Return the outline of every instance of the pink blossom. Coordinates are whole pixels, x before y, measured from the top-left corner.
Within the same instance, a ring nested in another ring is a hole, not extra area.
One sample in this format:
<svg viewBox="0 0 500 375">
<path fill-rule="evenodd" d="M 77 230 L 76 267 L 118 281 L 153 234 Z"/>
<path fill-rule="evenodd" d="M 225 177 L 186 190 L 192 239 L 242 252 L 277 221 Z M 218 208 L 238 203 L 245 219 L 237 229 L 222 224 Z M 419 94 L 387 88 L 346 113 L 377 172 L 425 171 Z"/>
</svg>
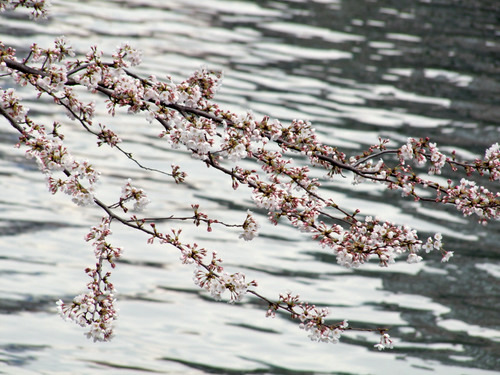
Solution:
<svg viewBox="0 0 500 375">
<path fill-rule="evenodd" d="M 239 237 L 244 239 L 245 241 L 249 241 L 253 239 L 258 236 L 258 231 L 260 226 L 255 219 L 251 211 L 247 210 L 247 216 L 244 222 L 243 227 L 244 231 Z"/>
<path fill-rule="evenodd" d="M 380 342 L 373 347 L 377 348 L 380 351 L 386 349 L 392 349 L 393 347 L 393 342 L 388 333 L 381 333 L 381 335 Z"/>
<path fill-rule="evenodd" d="M 120 204 L 123 208 L 124 203 L 130 200 L 134 200 L 134 210 L 139 211 L 143 210 L 150 202 L 145 193 L 143 189 L 139 189 L 131 185 L 131 179 L 128 179 L 124 186 L 122 188 L 122 193 L 120 197 Z"/>
</svg>

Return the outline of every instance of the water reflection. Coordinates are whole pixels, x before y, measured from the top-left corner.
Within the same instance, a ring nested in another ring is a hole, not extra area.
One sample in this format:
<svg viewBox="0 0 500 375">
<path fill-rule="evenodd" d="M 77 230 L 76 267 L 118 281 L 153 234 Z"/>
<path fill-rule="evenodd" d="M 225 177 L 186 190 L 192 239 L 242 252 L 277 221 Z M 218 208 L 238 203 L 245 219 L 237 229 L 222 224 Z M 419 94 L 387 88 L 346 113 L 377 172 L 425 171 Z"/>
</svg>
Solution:
<svg viewBox="0 0 500 375">
<path fill-rule="evenodd" d="M 53 318 L 53 300 L 78 294 L 86 281 L 81 267 L 92 262 L 88 247 L 76 241 L 101 214 L 92 209 L 82 213 L 61 197 L 47 197 L 42 176 L 11 147 L 11 136 L 2 134 L 0 169 L 7 177 L 0 180 L 2 195 L 0 205 L 6 224 L 1 226 L 0 361 L 5 368 L 34 373 L 53 371 L 77 373 L 121 371 L 140 373 L 147 371 L 186 373 L 308 373 L 355 374 L 486 373 L 500 368 L 498 317 L 500 236 L 498 222 L 484 228 L 455 214 L 453 208 L 437 214 L 431 205 L 420 206 L 370 185 L 354 189 L 347 178 L 327 185 L 335 199 L 352 208 L 363 207 L 367 213 L 407 223 L 426 233 L 442 229 L 450 248 L 457 251 L 452 263 L 444 266 L 432 257 L 417 268 L 403 264 L 384 270 L 373 264 L 356 271 L 337 268 L 334 258 L 288 227 L 277 229 L 263 224 L 262 235 L 252 245 L 235 242 L 237 235 L 217 230 L 210 236 L 187 227 L 184 234 L 220 251 L 230 268 L 241 270 L 259 280 L 262 293 L 272 297 L 288 288 L 319 305 L 331 306 L 334 320 L 348 318 L 353 326 L 392 325 L 397 349 L 381 354 L 373 351 L 373 336 L 362 334 L 347 335 L 342 343 L 333 347 L 311 343 L 288 319 L 265 320 L 262 307 L 252 299 L 236 307 L 213 302 L 191 284 L 191 269 L 179 265 L 178 255 L 159 246 L 145 246 L 145 239 L 116 228 L 117 241 L 127 244 L 126 257 L 114 275 L 122 298 L 119 336 L 110 345 L 97 346 L 84 340 L 77 328 Z M 0 39 L 21 51 L 34 40 L 45 46 L 57 35 L 65 33 L 78 51 L 85 52 L 92 43 L 110 50 L 126 38 L 143 49 L 145 61 L 138 73 L 172 76 L 181 80 L 202 64 L 226 71 L 219 99 L 234 110 L 251 110 L 287 121 L 297 117 L 312 120 L 325 141 L 351 152 L 375 142 L 380 135 L 403 141 L 408 136 L 429 136 L 470 159 L 483 153 L 486 147 L 500 139 L 496 99 L 500 90 L 498 64 L 499 6 L 496 1 L 455 2 L 401 1 L 220 1 L 178 0 L 141 2 L 131 1 L 54 2 L 54 17 L 38 26 L 17 15 L 1 14 Z M 138 127 L 136 118 L 122 116 L 105 122 L 119 128 L 129 150 L 151 167 L 163 168 L 174 159 L 192 175 L 190 190 L 178 190 L 161 176 L 148 176 L 107 150 L 95 151 L 93 141 L 83 139 L 76 128 L 68 128 L 68 138 L 84 153 L 96 153 L 106 183 L 119 184 L 130 174 L 149 190 L 157 214 L 187 212 L 191 202 L 197 202 L 225 221 L 239 220 L 239 210 L 250 206 L 247 194 L 233 195 L 226 181 L 210 174 L 180 152 L 170 152 L 156 136 L 157 129 Z M 39 103 L 40 118 L 51 120 Z M 116 192 L 103 190 L 111 198 Z"/>
</svg>

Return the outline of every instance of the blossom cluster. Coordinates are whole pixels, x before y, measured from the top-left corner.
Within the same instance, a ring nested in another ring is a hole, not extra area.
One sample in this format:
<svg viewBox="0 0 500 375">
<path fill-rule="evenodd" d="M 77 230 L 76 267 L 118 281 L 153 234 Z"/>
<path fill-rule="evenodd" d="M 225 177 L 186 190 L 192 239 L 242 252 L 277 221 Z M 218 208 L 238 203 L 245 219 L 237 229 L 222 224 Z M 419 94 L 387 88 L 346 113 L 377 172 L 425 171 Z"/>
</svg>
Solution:
<svg viewBox="0 0 500 375">
<path fill-rule="evenodd" d="M 134 203 L 134 210 L 138 211 L 142 211 L 150 202 L 144 190 L 140 188 L 135 187 L 131 185 L 131 179 L 128 179 L 125 184 L 122 188 L 122 195 L 121 193 L 119 204 L 126 213 L 129 210 L 125 207 L 124 203 L 132 199 Z"/>
<path fill-rule="evenodd" d="M 367 216 L 364 221 L 358 221 L 354 224 L 352 230 L 343 232 L 340 238 L 330 237 L 324 238 L 322 242 L 323 246 L 330 246 L 336 255 L 338 264 L 348 268 L 354 267 L 358 267 L 371 258 L 375 256 L 379 259 L 380 265 L 386 267 L 391 264 L 395 263 L 396 258 L 404 253 L 408 252 L 407 263 L 416 263 L 421 261 L 422 257 L 417 254 L 422 250 L 428 252 L 435 249 L 441 251 L 444 258 L 449 259 L 453 253 L 443 250 L 441 241 L 442 237 L 439 233 L 435 234 L 434 238 L 429 237 L 425 243 L 420 240 L 416 231 L 407 226 L 399 226 L 387 221 L 381 221 L 380 219 Z"/>
<path fill-rule="evenodd" d="M 183 243 L 180 239 L 181 230 L 176 231 L 172 229 L 172 234 L 161 233 L 156 228 L 156 224 L 151 224 L 152 231 L 145 229 L 138 220 L 138 229 L 151 235 L 147 243 L 153 243 L 156 238 L 163 244 L 169 244 L 177 248 L 181 254 L 180 259 L 183 264 L 194 264 L 195 268 L 193 276 L 193 280 L 196 285 L 210 293 L 215 299 L 220 300 L 225 292 L 228 291 L 230 295 L 229 303 L 240 301 L 248 291 L 248 288 L 257 286 L 257 282 L 253 280 L 247 283 L 245 274 L 239 272 L 231 274 L 225 272 L 222 264 L 222 259 L 218 256 L 216 251 L 212 251 L 210 261 L 207 260 L 209 252 L 204 248 L 199 247 L 198 243 L 190 244 Z"/>
<path fill-rule="evenodd" d="M 466 216 L 476 214 L 480 219 L 481 223 L 486 224 L 490 220 L 500 217 L 500 207 L 498 203 L 500 197 L 500 193 L 494 193 L 488 190 L 486 187 L 477 185 L 476 181 L 470 181 L 462 177 L 459 184 L 455 186 L 450 186 L 446 191 L 446 195 L 442 197 L 442 202 L 452 202 L 456 207 L 460 211 Z"/>
<path fill-rule="evenodd" d="M 114 260 L 120 258 L 122 254 L 122 250 L 123 249 L 111 246 L 107 241 L 107 237 L 112 233 L 110 227 L 111 219 L 108 217 L 104 217 L 99 225 L 92 227 L 90 232 L 85 236 L 85 241 L 89 242 L 93 240 L 92 245 L 94 248 L 95 256 L 98 260 L 102 259 L 106 259 L 110 263 L 113 268 L 115 267 Z"/>
<path fill-rule="evenodd" d="M 388 333 L 381 333 L 380 343 L 374 345 L 374 347 L 381 351 L 382 350 L 387 349 L 385 348 L 392 349 L 393 347 L 393 341 Z"/>
<path fill-rule="evenodd" d="M 498 167 L 500 160 L 500 146 L 498 142 L 488 148 L 485 152 L 484 161 L 478 160 L 477 159 L 476 164 L 479 164 L 479 167 L 483 165 L 485 170 L 490 174 L 490 180 L 495 181 L 500 179 L 500 171 Z"/>
<path fill-rule="evenodd" d="M 51 4 L 51 0 L 2 0 L 0 3 L 0 12 L 8 10 L 14 10 L 19 7 L 23 7 L 29 9 L 31 17 L 35 19 L 40 18 L 47 18 L 50 8 Z"/>
<path fill-rule="evenodd" d="M 20 99 L 16 92 L 12 88 L 8 88 L 10 89 L 4 90 L 0 89 L 0 107 L 6 115 L 11 117 L 14 121 L 19 123 L 24 121 L 25 117 L 28 113 L 28 109 L 21 104 Z"/>
<path fill-rule="evenodd" d="M 217 300 L 221 300 L 223 295 L 227 290 L 230 294 L 230 298 L 229 302 L 232 303 L 241 301 L 245 294 L 247 293 L 249 286 L 257 286 L 256 281 L 246 282 L 244 274 L 238 272 L 233 274 L 229 274 L 225 272 L 216 274 L 212 271 L 204 268 L 197 268 L 194 272 L 193 280 L 196 285 L 206 290 Z"/>
<path fill-rule="evenodd" d="M 405 161 L 414 159 L 415 163 L 419 166 L 424 166 L 428 160 L 431 164 L 428 170 L 428 174 L 441 174 L 441 170 L 450 159 L 440 152 L 435 143 L 429 142 L 429 139 L 422 139 L 418 140 L 413 138 L 408 138 L 407 143 L 400 148 L 399 156 L 402 163 Z"/>
<path fill-rule="evenodd" d="M 317 341 L 329 343 L 338 343 L 341 336 L 348 326 L 346 319 L 340 324 L 336 326 L 329 326 L 325 324 L 324 319 L 329 313 L 328 309 L 324 308 L 320 310 L 313 305 L 306 305 L 303 308 L 302 313 L 298 316 L 302 323 L 298 326 L 309 333 L 309 338 L 313 341 Z"/>
<path fill-rule="evenodd" d="M 92 244 L 97 262 L 95 268 L 87 268 L 86 273 L 92 280 L 87 285 L 88 292 L 77 296 L 73 299 L 71 303 L 67 304 L 60 300 L 57 302 L 58 312 L 64 319 L 72 321 L 83 327 L 88 329 L 86 336 L 96 341 L 108 341 L 112 338 L 113 334 L 114 323 L 117 318 L 117 310 L 115 306 L 116 299 L 115 297 L 116 291 L 109 279 L 112 273 L 108 272 L 104 272 L 104 265 L 107 261 L 113 269 L 115 266 L 115 260 L 121 257 L 122 253 L 122 249 L 111 245 L 106 238 L 111 234 L 110 225 L 111 221 L 109 217 L 104 217 L 99 225 L 92 227 L 90 232 L 84 237 L 87 242 L 93 241 Z"/>
<path fill-rule="evenodd" d="M 474 214 L 478 216 L 480 223 L 485 224 L 489 221 L 500 218 L 500 192 L 491 192 L 487 188 L 465 178 L 461 178 L 458 184 L 454 184 L 452 180 L 448 179 L 448 186 L 442 186 L 435 182 L 417 177 L 415 174 L 408 173 L 407 175 L 399 179 L 398 182 L 406 195 L 412 195 L 419 199 L 414 189 L 417 184 L 435 189 L 437 193 L 435 200 L 436 202 L 452 204 L 466 216 Z M 424 166 L 428 160 L 431 164 L 428 174 L 441 174 L 442 167 L 447 163 L 454 172 L 459 168 L 463 168 L 469 177 L 476 170 L 480 175 L 489 174 L 489 180 L 494 181 L 500 179 L 500 145 L 496 143 L 489 147 L 485 152 L 484 160 L 477 159 L 471 163 L 457 162 L 454 152 L 450 158 L 439 152 L 435 144 L 426 139 L 417 140 L 413 138 L 409 138 L 407 143 L 399 149 L 399 157 L 402 164 L 407 160 L 414 160 L 418 166 Z M 410 173 L 412 168 L 405 166 L 401 169 Z M 390 181 L 389 185 L 394 186 L 394 182 Z"/>
<path fill-rule="evenodd" d="M 291 317 L 300 321 L 299 327 L 309 333 L 309 338 L 314 341 L 329 343 L 338 343 L 341 336 L 346 330 L 350 329 L 347 320 L 341 322 L 336 324 L 327 324 L 325 319 L 329 314 L 328 308 L 319 308 L 313 305 L 300 301 L 299 295 L 292 295 L 290 292 L 285 294 L 280 294 L 277 302 L 270 303 L 266 316 L 271 317 L 275 317 L 276 311 L 280 309 L 291 313 Z"/>
<path fill-rule="evenodd" d="M 20 142 L 27 147 L 26 157 L 35 159 L 41 171 L 46 175 L 49 191 L 54 195 L 57 191 L 61 191 L 71 196 L 73 201 L 79 205 L 90 205 L 94 203 L 94 187 L 99 177 L 99 174 L 88 161 L 78 161 L 74 159 L 69 150 L 65 147 L 61 138 L 47 133 L 45 129 L 42 125 L 35 124 L 31 120 L 27 119 L 26 121 L 28 125 L 20 138 Z M 61 172 L 58 177 L 53 173 L 58 171 Z"/>
<path fill-rule="evenodd" d="M 72 197 L 75 202 L 81 206 L 93 203 L 93 187 L 100 174 L 92 167 L 88 161 L 76 161 L 63 143 L 63 136 L 56 131 L 60 123 L 54 122 L 52 133 L 48 133 L 43 125 L 37 124 L 27 116 L 28 111 L 20 102 L 19 98 L 12 89 L 0 90 L 1 103 L 0 111 L 21 134 L 17 148 L 22 144 L 27 147 L 26 156 L 35 159 L 41 171 L 46 175 L 49 189 L 53 193 L 61 190 Z M 60 177 L 55 177 L 54 172 L 62 172 Z M 82 181 L 87 185 L 83 186 Z"/>
<path fill-rule="evenodd" d="M 250 241 L 256 237 L 257 235 L 258 237 L 258 231 L 260 226 L 255 218 L 249 210 L 247 212 L 247 216 L 243 224 L 243 232 L 239 237 L 244 239 L 246 241 Z"/>
</svg>

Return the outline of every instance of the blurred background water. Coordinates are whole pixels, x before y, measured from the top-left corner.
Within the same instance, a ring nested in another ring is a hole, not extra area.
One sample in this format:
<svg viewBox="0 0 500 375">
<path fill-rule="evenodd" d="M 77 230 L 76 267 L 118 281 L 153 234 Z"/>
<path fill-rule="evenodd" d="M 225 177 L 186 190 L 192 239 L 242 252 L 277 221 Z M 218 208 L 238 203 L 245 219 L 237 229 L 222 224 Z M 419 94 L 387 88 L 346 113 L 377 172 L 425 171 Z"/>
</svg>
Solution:
<svg viewBox="0 0 500 375">
<path fill-rule="evenodd" d="M 103 214 L 96 208 L 78 209 L 64 196 L 49 196 L 42 176 L 14 145 L 17 135 L 0 119 L 0 374 L 99 374 L 103 373 L 236 374 L 493 374 L 500 370 L 500 227 L 497 221 L 485 227 L 462 217 L 452 208 L 443 210 L 401 199 L 399 194 L 368 185 L 352 186 L 350 177 L 333 181 L 328 188 L 335 200 L 346 207 L 413 226 L 423 235 L 442 231 L 448 248 L 456 253 L 450 264 L 441 264 L 437 253 L 418 265 L 399 264 L 384 270 L 374 263 L 353 271 L 338 267 L 332 255 L 287 226 L 273 227 L 261 215 L 262 235 L 248 244 L 238 240 L 238 232 L 215 227 L 211 234 L 183 224 L 185 239 L 219 251 L 229 271 L 244 271 L 249 279 L 257 279 L 260 292 L 271 299 L 288 290 L 317 305 L 330 307 L 333 320 L 348 319 L 353 327 L 390 326 L 396 348 L 382 353 L 373 348 L 378 335 L 351 332 L 338 345 L 315 344 L 287 317 L 265 318 L 265 308 L 251 297 L 236 305 L 216 302 L 192 284 L 192 268 L 180 264 L 176 250 L 146 243 L 146 238 L 114 226 L 113 244 L 125 247 L 125 255 L 112 276 L 119 293 L 120 317 L 113 342 L 93 344 L 84 337 L 79 327 L 62 321 L 55 313 L 54 302 L 83 292 L 86 279 L 83 268 L 93 264 L 92 251 L 82 238 Z M 33 41 L 48 47 L 56 37 L 64 33 L 78 53 L 85 53 L 93 44 L 107 52 L 126 40 L 143 51 L 143 64 L 134 71 L 141 74 L 170 75 L 179 82 L 201 66 L 223 70 L 226 78 L 216 99 L 228 109 L 266 114 L 286 122 L 298 117 L 312 121 L 324 141 L 351 155 L 384 136 L 403 143 L 407 137 L 431 137 L 446 152 L 456 148 L 459 158 L 481 157 L 488 146 L 499 141 L 500 49 L 500 3 L 495 0 L 308 0 L 275 0 L 239 1 L 208 0 L 90 1 L 55 1 L 50 19 L 34 24 L 23 12 L 0 14 L 0 39 L 23 56 Z M 147 215 L 187 215 L 193 202 L 217 219 L 241 223 L 252 203 L 244 190 L 233 193 L 229 181 L 201 166 L 183 151 L 171 151 L 157 135 L 161 129 L 147 124 L 143 118 L 122 113 L 110 120 L 99 106 L 100 120 L 116 130 L 124 140 L 124 148 L 149 167 L 168 169 L 173 161 L 188 172 L 189 189 L 178 187 L 162 175 L 147 173 L 120 155 L 99 147 L 72 122 L 62 117 L 64 133 L 76 156 L 90 159 L 103 174 L 98 194 L 111 203 L 128 176 L 147 191 L 153 202 Z M 56 117 L 50 108 L 26 90 L 20 90 L 38 121 L 49 123 Z M 498 191 L 498 183 L 488 185 Z"/>
</svg>

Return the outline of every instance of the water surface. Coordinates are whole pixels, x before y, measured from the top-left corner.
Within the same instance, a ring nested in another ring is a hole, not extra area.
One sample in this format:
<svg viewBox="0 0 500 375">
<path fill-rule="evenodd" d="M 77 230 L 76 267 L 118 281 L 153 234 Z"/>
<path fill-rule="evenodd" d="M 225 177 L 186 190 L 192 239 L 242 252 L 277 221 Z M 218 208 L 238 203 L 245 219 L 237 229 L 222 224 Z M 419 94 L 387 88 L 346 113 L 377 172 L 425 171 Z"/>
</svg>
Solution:
<svg viewBox="0 0 500 375">
<path fill-rule="evenodd" d="M 250 297 L 236 306 L 214 301 L 191 283 L 192 268 L 180 264 L 176 251 L 157 245 L 145 245 L 146 238 L 115 226 L 113 240 L 127 249 L 113 277 L 120 296 L 120 317 L 114 342 L 95 344 L 86 340 L 78 327 L 61 321 L 55 314 L 54 301 L 81 293 L 87 280 L 83 268 L 93 263 L 92 252 L 82 238 L 103 213 L 94 208 L 78 209 L 63 196 L 49 196 L 41 173 L 13 147 L 17 136 L 4 125 L 0 130 L 0 313 L 0 372 L 20 374 L 180 373 L 353 374 L 491 374 L 500 369 L 500 238 L 498 222 L 484 227 L 457 214 L 453 208 L 438 212 L 433 205 L 419 205 L 371 185 L 352 186 L 350 177 L 333 181 L 328 187 L 333 197 L 347 207 L 410 225 L 427 235 L 440 230 L 456 255 L 449 264 L 441 264 L 436 254 L 417 266 L 402 263 L 384 270 L 373 263 L 354 271 L 338 267 L 333 256 L 286 226 L 272 227 L 261 217 L 262 235 L 250 243 L 239 242 L 237 233 L 217 228 L 210 235 L 186 224 L 184 236 L 220 253 L 228 270 L 241 270 L 259 282 L 259 291 L 271 298 L 288 289 L 317 305 L 330 307 L 333 319 L 348 319 L 353 326 L 389 326 L 397 348 L 380 354 L 372 345 L 378 340 L 374 334 L 350 333 L 338 345 L 315 344 L 287 318 L 265 319 L 263 307 Z M 51 19 L 35 25 L 22 14 L 3 13 L 0 18 L 0 39 L 22 53 L 34 41 L 45 46 L 64 33 L 78 52 L 85 53 L 92 44 L 109 51 L 126 39 L 143 50 L 143 63 L 136 71 L 141 74 L 170 75 L 180 81 L 202 65 L 225 71 L 224 83 L 217 98 L 229 109 L 267 114 L 284 122 L 297 118 L 312 120 L 324 141 L 353 154 L 384 136 L 403 143 L 407 137 L 430 136 L 445 152 L 456 148 L 458 156 L 475 159 L 500 138 L 498 100 L 500 92 L 499 61 L 500 7 L 496 1 L 361 1 L 284 1 L 133 1 L 55 1 Z M 123 146 L 150 167 L 168 169 L 173 160 L 188 172 L 190 189 L 180 189 L 163 176 L 139 170 L 129 160 L 103 148 L 97 149 L 73 122 L 65 120 L 67 140 L 79 156 L 90 158 L 103 173 L 99 194 L 104 199 L 113 200 L 127 176 L 146 188 L 153 202 L 149 215 L 188 214 L 191 203 L 197 203 L 214 217 L 228 221 L 242 221 L 251 203 L 245 191 L 233 193 L 229 182 L 189 158 L 184 152 L 172 152 L 156 135 L 160 132 L 141 118 L 122 114 L 110 120 L 101 107 L 102 121 L 115 127 L 125 141 Z M 54 116 L 28 92 L 21 90 L 40 120 L 50 122 Z"/>
</svg>

